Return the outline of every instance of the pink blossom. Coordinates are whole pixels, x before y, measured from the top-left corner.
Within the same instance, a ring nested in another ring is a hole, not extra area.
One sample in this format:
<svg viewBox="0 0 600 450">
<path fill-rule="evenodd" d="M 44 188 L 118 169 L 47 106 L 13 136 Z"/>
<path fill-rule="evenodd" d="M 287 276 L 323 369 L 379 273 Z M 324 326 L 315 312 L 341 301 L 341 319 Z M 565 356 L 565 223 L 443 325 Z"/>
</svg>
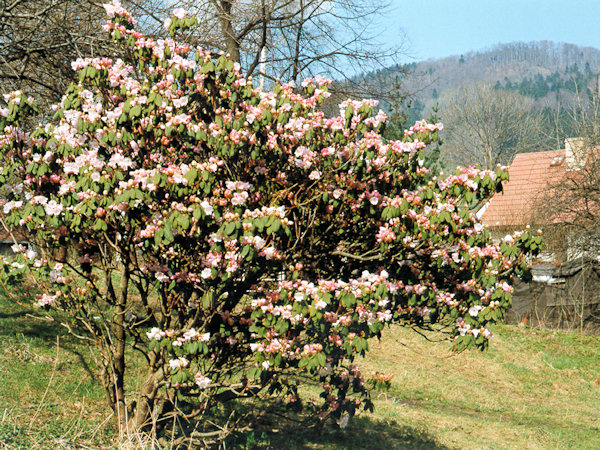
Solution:
<svg viewBox="0 0 600 450">
<path fill-rule="evenodd" d="M 41 306 L 45 306 L 53 304 L 62 294 L 60 291 L 56 291 L 55 295 L 50 295 L 45 293 L 38 297 L 38 304 Z"/>
<path fill-rule="evenodd" d="M 51 216 L 55 216 L 60 215 L 63 210 L 63 206 L 55 201 L 56 200 L 51 200 L 46 204 L 45 203 L 44 208 L 47 215 Z"/>
<path fill-rule="evenodd" d="M 177 108 L 181 108 L 187 105 L 188 103 L 188 97 L 183 97 L 179 98 L 176 98 L 171 101 L 173 101 L 173 105 Z"/>
<path fill-rule="evenodd" d="M 175 8 L 173 11 L 173 16 L 181 20 L 185 18 L 187 14 L 187 12 L 185 9 L 181 8 Z"/>
</svg>

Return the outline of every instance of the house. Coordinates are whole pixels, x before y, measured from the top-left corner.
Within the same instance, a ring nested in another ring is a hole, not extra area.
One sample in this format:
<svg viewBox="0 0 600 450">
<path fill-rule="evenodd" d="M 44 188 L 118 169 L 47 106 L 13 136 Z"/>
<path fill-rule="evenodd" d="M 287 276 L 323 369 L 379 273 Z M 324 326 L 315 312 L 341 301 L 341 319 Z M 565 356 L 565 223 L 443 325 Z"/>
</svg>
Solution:
<svg viewBox="0 0 600 450">
<path fill-rule="evenodd" d="M 30 249 L 32 248 L 32 244 L 30 243 L 28 238 L 24 232 L 20 229 L 13 229 L 9 231 L 5 226 L 5 222 L 0 225 L 0 257 L 6 257 L 14 255 L 13 246 L 16 244 L 24 246 Z M 0 207 L 3 205 L 2 201 L 0 199 Z"/>
<path fill-rule="evenodd" d="M 12 248 L 15 243 L 26 247 L 31 249 L 31 245 L 25 235 L 21 232 L 17 231 L 10 234 L 0 226 L 0 256 L 6 257 L 11 256 L 15 253 Z"/>
<path fill-rule="evenodd" d="M 513 304 L 506 317 L 507 323 L 554 329 L 573 330 L 596 334 L 600 334 L 600 261 L 583 257 L 578 257 L 559 266 L 552 264 L 541 264 L 531 267 L 534 282 L 526 283 L 515 281 L 512 298 Z"/>
<path fill-rule="evenodd" d="M 565 140 L 565 149 L 531 153 L 517 154 L 509 168 L 509 180 L 504 186 L 503 192 L 494 195 L 491 200 L 480 209 L 477 214 L 485 224 L 494 239 L 498 240 L 507 234 L 511 234 L 515 231 L 523 230 L 528 226 L 534 229 L 544 229 L 546 249 L 541 258 L 547 262 L 563 262 L 581 255 L 575 244 L 580 244 L 571 225 L 574 221 L 575 209 L 582 206 L 577 202 L 567 205 L 565 200 L 562 205 L 559 200 L 563 199 L 564 189 L 559 192 L 560 186 L 585 177 L 585 169 L 590 160 L 590 154 L 580 137 Z"/>
<path fill-rule="evenodd" d="M 590 152 L 582 139 L 574 138 L 565 140 L 565 149 L 516 155 L 509 169 L 509 182 L 504 185 L 504 192 L 496 194 L 477 213 L 495 240 L 529 226 L 534 230 L 541 228 L 544 233 L 544 251 L 536 261 L 531 261 L 533 282 L 525 283 L 514 280 L 513 306 L 507 317 L 508 322 L 557 329 L 577 329 L 581 331 L 598 332 L 600 328 L 600 252 L 599 229 L 593 226 L 600 214 L 600 207 L 595 194 L 600 185 L 598 170 L 600 162 L 598 147 Z"/>
</svg>

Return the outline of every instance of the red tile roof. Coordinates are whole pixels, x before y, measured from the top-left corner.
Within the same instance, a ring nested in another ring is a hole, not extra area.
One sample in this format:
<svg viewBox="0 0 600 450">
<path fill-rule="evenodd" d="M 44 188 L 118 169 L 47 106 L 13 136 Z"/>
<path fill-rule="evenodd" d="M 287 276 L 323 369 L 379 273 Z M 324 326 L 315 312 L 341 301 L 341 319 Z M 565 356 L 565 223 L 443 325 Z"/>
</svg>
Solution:
<svg viewBox="0 0 600 450">
<path fill-rule="evenodd" d="M 484 223 L 490 227 L 521 227 L 532 223 L 535 211 L 544 194 L 547 194 L 549 187 L 566 176 L 565 149 L 542 152 L 516 154 L 514 159 L 509 169 L 509 182 L 504 185 L 504 192 L 495 194 L 485 208 L 481 217 Z"/>
</svg>

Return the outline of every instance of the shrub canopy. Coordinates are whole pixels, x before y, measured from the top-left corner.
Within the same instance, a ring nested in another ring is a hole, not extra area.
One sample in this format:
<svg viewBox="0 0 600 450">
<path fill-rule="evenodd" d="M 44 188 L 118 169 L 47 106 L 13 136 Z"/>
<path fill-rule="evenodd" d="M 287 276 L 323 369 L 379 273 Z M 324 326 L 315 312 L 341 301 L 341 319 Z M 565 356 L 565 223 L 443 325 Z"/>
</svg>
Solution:
<svg viewBox="0 0 600 450">
<path fill-rule="evenodd" d="M 52 122 L 26 133 L 26 120 L 36 110 L 32 100 L 19 92 L 8 95 L 8 108 L 0 110 L 4 164 L 0 177 L 8 197 L 4 207 L 6 225 L 24 229 L 38 245 L 39 256 L 22 248 L 17 264 L 5 267 L 8 272 L 31 271 L 41 290 L 38 304 L 66 312 L 82 338 L 92 340 L 98 351 L 98 364 L 110 403 L 121 422 L 143 427 L 174 409 L 188 418 L 205 415 L 210 407 L 233 399 L 262 400 L 290 411 L 311 408 L 318 419 L 332 418 L 342 425 L 361 408 L 370 408 L 368 381 L 353 362 L 367 351 L 369 338 L 379 337 L 387 325 L 447 329 L 457 351 L 470 347 L 485 348 L 491 335 L 488 325 L 499 320 L 510 304 L 511 277 L 525 273 L 525 255 L 537 249 L 541 240 L 527 231 L 496 245 L 468 206 L 499 190 L 508 173 L 462 169 L 446 179 L 432 178 L 422 163 L 424 146 L 436 139 L 440 126 L 419 122 L 406 131 L 404 140 L 387 142 L 380 137 L 387 117 L 370 101 L 345 101 L 337 117 L 326 117 L 319 107 L 327 97 L 327 79 L 308 79 L 300 87 L 277 83 L 270 92 L 260 92 L 228 57 L 188 46 L 174 39 L 154 40 L 135 30 L 133 17 L 116 2 L 106 6 L 110 19 L 105 28 L 129 59 L 79 59 L 72 64 L 81 82 L 70 87 L 57 108 Z M 131 399 L 126 388 L 128 345 L 143 355 L 146 367 L 143 387 Z M 174 36 L 195 22 L 183 10 L 177 10 L 167 25 Z M 320 399 L 306 398 L 307 391 L 299 388 L 310 380 L 321 389 Z M 204 421 L 201 437 L 226 433 Z M 371 383 L 387 381 L 378 374 Z M 240 411 L 231 425 L 245 417 Z"/>
</svg>

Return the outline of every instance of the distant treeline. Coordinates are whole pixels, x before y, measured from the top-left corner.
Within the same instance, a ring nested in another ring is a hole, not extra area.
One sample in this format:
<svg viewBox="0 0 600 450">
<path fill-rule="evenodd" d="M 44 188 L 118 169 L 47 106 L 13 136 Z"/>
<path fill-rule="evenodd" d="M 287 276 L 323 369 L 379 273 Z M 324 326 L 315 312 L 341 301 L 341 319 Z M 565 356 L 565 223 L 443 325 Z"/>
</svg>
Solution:
<svg viewBox="0 0 600 450">
<path fill-rule="evenodd" d="M 600 71 L 600 50 L 589 47 L 582 47 L 571 44 L 543 41 L 530 43 L 518 42 L 498 45 L 490 49 L 425 61 L 396 65 L 367 73 L 354 78 L 354 83 L 374 83 L 390 87 L 398 86 L 405 92 L 424 103 L 443 97 L 446 92 L 468 85 L 490 84 L 498 89 L 516 92 L 536 100 L 564 90 L 574 94 L 585 94 L 588 87 L 593 85 L 596 76 Z"/>
<path fill-rule="evenodd" d="M 557 93 L 563 89 L 576 94 L 591 95 L 589 87 L 592 80 L 597 81 L 598 75 L 592 71 L 590 63 L 585 61 L 584 70 L 580 71 L 577 62 L 571 66 L 567 66 L 564 72 L 557 71 L 544 77 L 542 74 L 538 73 L 531 77 L 526 77 L 519 81 L 512 81 L 505 76 L 504 82 L 497 80 L 494 88 L 497 90 L 503 90 L 517 92 L 521 95 L 531 97 L 537 100 L 545 97 L 552 92 Z"/>
</svg>

